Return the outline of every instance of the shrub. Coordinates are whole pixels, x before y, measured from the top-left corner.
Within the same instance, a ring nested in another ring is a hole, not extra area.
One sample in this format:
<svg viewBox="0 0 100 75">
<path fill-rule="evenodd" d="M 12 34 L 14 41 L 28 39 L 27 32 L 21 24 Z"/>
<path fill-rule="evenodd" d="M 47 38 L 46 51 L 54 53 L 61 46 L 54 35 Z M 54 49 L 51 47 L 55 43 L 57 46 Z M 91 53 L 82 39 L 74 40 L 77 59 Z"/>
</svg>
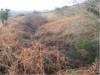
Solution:
<svg viewBox="0 0 100 75">
<path fill-rule="evenodd" d="M 93 50 L 93 43 L 90 41 L 79 41 L 75 43 L 76 47 L 80 49 L 84 49 L 88 51 Z"/>
<path fill-rule="evenodd" d="M 8 21 L 9 13 L 10 9 L 4 9 L 6 10 L 2 9 L 0 11 L 0 18 L 3 25 L 6 25 L 7 19 Z"/>
<path fill-rule="evenodd" d="M 81 54 L 80 58 L 84 60 L 83 61 L 87 64 L 91 64 L 94 60 L 95 62 L 95 59 L 97 55 L 97 51 L 99 50 L 98 47 L 98 43 L 95 41 L 91 41 L 87 40 L 89 41 L 85 40 L 83 41 L 79 41 L 75 42 L 75 47 L 80 54 Z"/>
<path fill-rule="evenodd" d="M 48 22 L 47 18 L 46 18 L 42 16 L 40 15 L 42 14 L 28 14 L 30 15 L 26 15 L 25 18 L 26 25 L 30 25 L 34 28 L 38 28 L 37 27 L 42 25 Z"/>
</svg>

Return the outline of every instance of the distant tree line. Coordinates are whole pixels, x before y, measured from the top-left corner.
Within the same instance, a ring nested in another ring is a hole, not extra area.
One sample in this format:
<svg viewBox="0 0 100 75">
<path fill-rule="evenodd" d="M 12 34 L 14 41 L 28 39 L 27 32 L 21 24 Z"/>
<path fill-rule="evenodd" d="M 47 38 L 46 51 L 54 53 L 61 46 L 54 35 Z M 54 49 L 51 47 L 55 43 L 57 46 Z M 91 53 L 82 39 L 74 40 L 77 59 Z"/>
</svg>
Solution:
<svg viewBox="0 0 100 75">
<path fill-rule="evenodd" d="M 55 10 L 55 14 L 60 16 L 64 16 L 66 14 L 65 10 L 67 10 L 68 6 L 65 6 L 61 8 L 56 8 Z"/>
</svg>

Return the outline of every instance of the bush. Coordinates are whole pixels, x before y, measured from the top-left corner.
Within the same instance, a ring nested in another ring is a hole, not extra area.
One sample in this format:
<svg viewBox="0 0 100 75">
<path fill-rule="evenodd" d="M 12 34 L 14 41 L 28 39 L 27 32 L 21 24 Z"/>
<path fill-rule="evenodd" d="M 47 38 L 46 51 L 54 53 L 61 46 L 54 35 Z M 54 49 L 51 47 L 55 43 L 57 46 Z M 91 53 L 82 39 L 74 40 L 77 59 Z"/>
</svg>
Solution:
<svg viewBox="0 0 100 75">
<path fill-rule="evenodd" d="M 93 43 L 90 41 L 79 41 L 75 43 L 76 47 L 80 49 L 84 49 L 88 51 L 94 50 L 93 49 Z"/>
<path fill-rule="evenodd" d="M 8 21 L 9 13 L 10 9 L 4 9 L 6 10 L 2 9 L 0 11 L 0 19 L 3 25 L 6 25 L 7 19 Z"/>
<path fill-rule="evenodd" d="M 30 25 L 34 28 L 36 28 L 48 22 L 47 18 L 46 18 L 42 16 L 40 15 L 42 14 L 30 14 L 25 16 L 25 21 L 27 25 Z"/>
<path fill-rule="evenodd" d="M 99 51 L 98 46 L 98 42 L 94 41 L 90 41 L 84 40 L 86 41 L 79 41 L 75 42 L 75 47 L 80 54 L 81 54 L 80 58 L 84 60 L 83 61 L 87 64 L 91 64 L 94 60 L 95 62 L 95 59 L 97 55 L 98 49 Z"/>
</svg>

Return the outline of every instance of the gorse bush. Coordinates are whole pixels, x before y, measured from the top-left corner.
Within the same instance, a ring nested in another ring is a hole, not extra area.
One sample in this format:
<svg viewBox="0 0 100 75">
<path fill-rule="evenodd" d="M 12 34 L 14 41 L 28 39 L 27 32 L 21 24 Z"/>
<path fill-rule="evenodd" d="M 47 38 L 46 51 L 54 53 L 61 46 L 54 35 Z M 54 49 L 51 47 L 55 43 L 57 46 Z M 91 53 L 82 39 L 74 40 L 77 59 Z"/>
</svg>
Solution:
<svg viewBox="0 0 100 75">
<path fill-rule="evenodd" d="M 98 54 L 97 53 L 99 49 L 98 44 L 98 43 L 94 41 L 90 41 L 84 40 L 86 41 L 79 41 L 75 42 L 75 46 L 78 52 L 81 54 L 80 58 L 83 59 L 83 60 L 85 63 L 90 64 L 94 61 L 95 61 L 95 59 Z"/>
<path fill-rule="evenodd" d="M 76 47 L 80 49 L 84 49 L 88 51 L 94 50 L 93 49 L 93 42 L 89 41 L 79 41 L 75 43 Z"/>
</svg>

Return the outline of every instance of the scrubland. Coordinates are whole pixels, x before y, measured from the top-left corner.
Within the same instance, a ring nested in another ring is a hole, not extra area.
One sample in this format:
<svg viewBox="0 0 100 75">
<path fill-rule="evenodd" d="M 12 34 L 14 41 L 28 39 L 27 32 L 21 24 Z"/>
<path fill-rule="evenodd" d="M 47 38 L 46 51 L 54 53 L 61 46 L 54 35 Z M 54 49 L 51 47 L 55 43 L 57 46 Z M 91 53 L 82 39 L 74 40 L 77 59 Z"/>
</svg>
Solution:
<svg viewBox="0 0 100 75">
<path fill-rule="evenodd" d="M 26 75 L 27 74 L 34 74 L 47 75 L 51 74 L 60 75 L 99 75 L 99 28 L 99 23 L 97 18 L 95 18 L 95 16 L 89 12 L 77 12 L 73 11 L 72 14 L 67 14 L 71 11 L 72 7 L 69 11 L 69 12 L 67 10 L 66 14 L 62 15 L 63 17 L 60 16 L 60 17 L 56 14 L 52 12 L 53 15 L 50 17 L 52 15 L 49 15 L 51 13 L 50 11 L 49 14 L 46 13 L 34 14 L 30 14 L 21 16 L 13 17 L 13 18 L 9 20 L 9 24 L 5 26 L 1 26 L 0 29 L 0 75 L 5 74 L 11 75 L 22 74 Z M 69 15 L 70 16 L 66 16 L 66 15 Z M 74 12 L 74 16 L 73 14 Z M 92 19 L 91 17 L 92 15 Z"/>
</svg>

